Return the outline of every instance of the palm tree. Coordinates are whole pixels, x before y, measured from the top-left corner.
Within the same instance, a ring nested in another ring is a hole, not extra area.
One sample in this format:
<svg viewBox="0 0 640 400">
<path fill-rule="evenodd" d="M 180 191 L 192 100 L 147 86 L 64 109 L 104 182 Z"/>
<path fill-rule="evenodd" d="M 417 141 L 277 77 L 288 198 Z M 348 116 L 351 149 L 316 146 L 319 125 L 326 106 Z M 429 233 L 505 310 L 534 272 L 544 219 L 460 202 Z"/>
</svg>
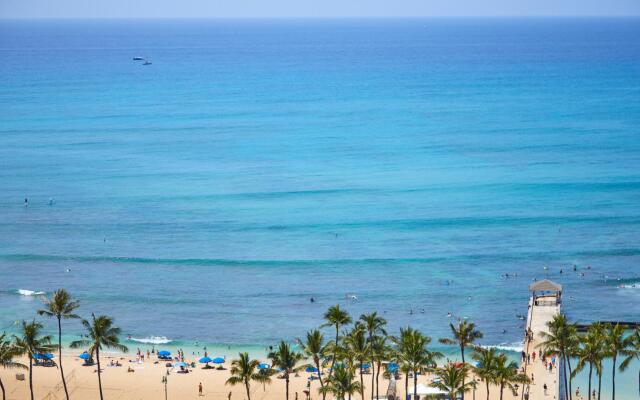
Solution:
<svg viewBox="0 0 640 400">
<path fill-rule="evenodd" d="M 373 340 L 370 344 L 374 362 L 377 365 L 375 375 L 375 397 L 379 399 L 379 376 L 383 361 L 385 361 L 390 358 L 391 350 L 387 343 L 387 336 L 374 336 Z M 373 392 L 373 386 L 372 389 Z"/>
<path fill-rule="evenodd" d="M 400 330 L 400 337 L 392 339 L 397 347 L 397 357 L 399 362 L 404 365 L 404 369 L 410 371 L 413 375 L 414 397 L 418 399 L 417 390 L 417 380 L 418 374 L 426 368 L 433 366 L 435 363 L 435 359 L 443 356 L 439 353 L 427 350 L 427 345 L 431 342 L 431 338 L 414 329 L 408 327 Z M 405 379 L 405 392 L 407 389 L 407 379 Z"/>
<path fill-rule="evenodd" d="M 378 335 L 386 335 L 387 333 L 385 329 L 387 322 L 384 318 L 378 315 L 376 311 L 368 314 L 361 314 L 360 319 L 364 325 L 367 332 L 369 345 L 369 349 L 371 350 L 371 343 L 373 342 L 373 338 Z M 374 387 L 375 367 L 373 356 L 372 352 L 370 355 L 370 365 L 372 370 L 371 379 L 371 399 L 373 400 L 374 393 L 373 388 Z"/>
<path fill-rule="evenodd" d="M 486 398 L 490 400 L 490 385 L 496 382 L 496 360 L 498 356 L 498 351 L 494 348 L 490 348 L 486 349 L 481 347 L 476 347 L 472 356 L 472 357 L 479 365 L 473 369 L 476 375 L 485 382 L 486 388 Z"/>
<path fill-rule="evenodd" d="M 620 371 L 623 372 L 629 367 L 634 359 L 636 360 L 640 360 L 640 327 L 636 327 L 636 329 L 629 339 L 630 343 L 629 348 L 622 351 L 622 354 L 626 357 L 620 365 Z M 639 399 L 640 397 L 640 368 L 638 371 L 638 381 Z"/>
<path fill-rule="evenodd" d="M 612 358 L 612 395 L 611 399 L 615 400 L 616 389 L 615 385 L 616 373 L 616 366 L 618 355 L 623 354 L 631 347 L 633 337 L 631 336 L 625 337 L 625 328 L 619 324 L 609 325 L 607 329 L 606 336 L 607 349 L 610 357 Z"/>
<path fill-rule="evenodd" d="M 88 347 L 88 353 L 96 356 L 98 378 L 100 399 L 103 400 L 102 386 L 101 381 L 100 352 L 103 348 L 114 349 L 123 352 L 127 352 L 128 348 L 120 343 L 119 338 L 120 328 L 113 326 L 113 318 L 103 315 L 97 317 L 92 313 L 92 321 L 82 320 L 82 323 L 85 328 L 89 339 L 84 339 L 72 342 L 69 347 L 73 348 Z"/>
<path fill-rule="evenodd" d="M 14 345 L 17 351 L 16 355 L 27 355 L 29 362 L 29 385 L 31 397 L 31 400 L 34 400 L 33 381 L 33 360 L 37 354 L 43 354 L 52 351 L 53 347 L 50 343 L 51 341 L 51 336 L 47 335 L 42 336 L 43 325 L 39 322 L 33 321 L 29 323 L 23 320 L 20 324 L 20 336 L 13 335 L 14 341 Z"/>
<path fill-rule="evenodd" d="M 59 289 L 53 293 L 52 298 L 45 301 L 45 309 L 38 310 L 38 314 L 56 318 L 58 327 L 58 341 L 59 361 L 58 363 L 65 393 L 66 399 L 69 400 L 69 396 L 63 369 L 62 360 L 62 344 L 61 335 L 62 337 L 61 322 L 62 319 L 70 319 L 81 318 L 73 312 L 80 306 L 78 301 L 72 299 L 69 293 L 64 289 Z"/>
<path fill-rule="evenodd" d="M 321 371 L 321 361 L 323 358 L 326 351 L 326 346 L 324 342 L 324 337 L 320 330 L 314 328 L 314 330 L 307 332 L 305 341 L 298 339 L 297 341 L 301 348 L 305 356 L 313 360 L 313 363 L 318 372 L 319 383 L 321 388 L 324 386 L 324 382 Z M 324 400 L 327 393 L 322 393 Z"/>
<path fill-rule="evenodd" d="M 360 381 L 360 389 L 362 400 L 364 400 L 363 363 L 364 365 L 365 360 L 369 353 L 369 343 L 368 343 L 364 326 L 357 322 L 353 329 L 345 336 L 343 340 L 346 350 L 352 358 L 358 361 L 358 365 Z"/>
<path fill-rule="evenodd" d="M 567 365 L 568 367 L 570 376 L 572 372 L 569 358 L 574 351 L 577 341 L 577 337 L 575 325 L 571 325 L 564 314 L 557 314 L 547 324 L 549 332 L 540 332 L 543 340 L 537 347 L 544 347 L 546 354 L 549 355 L 554 353 L 559 355 L 564 377 L 565 394 L 565 398 L 572 399 L 571 385 L 571 381 L 567 382 Z"/>
<path fill-rule="evenodd" d="M 254 359 L 250 359 L 248 352 L 239 353 L 239 359 L 233 360 L 231 370 L 230 369 L 231 376 L 227 379 L 226 384 L 231 385 L 244 384 L 246 390 L 247 400 L 250 400 L 250 382 L 254 381 L 265 384 L 271 382 L 269 375 L 260 372 L 258 369 L 260 362 Z"/>
<path fill-rule="evenodd" d="M 599 370 L 598 366 L 605 354 L 603 330 L 602 325 L 598 323 L 593 323 L 588 329 L 587 334 L 581 337 L 580 344 L 575 354 L 578 360 L 576 367 L 572 372 L 572 379 L 588 365 L 588 396 L 591 396 L 592 381 L 592 377 L 594 366 L 598 372 Z"/>
<path fill-rule="evenodd" d="M 457 327 L 450 323 L 450 327 L 453 338 L 441 338 L 439 342 L 449 345 L 458 345 L 460 349 L 462 362 L 465 363 L 465 348 L 474 344 L 477 340 L 483 337 L 483 333 L 476 329 L 475 323 L 465 320 L 460 320 Z M 466 376 L 467 375 L 463 375 L 463 387 Z M 462 400 L 464 400 L 464 391 L 462 394 Z"/>
<path fill-rule="evenodd" d="M 339 344 L 339 337 L 340 327 L 349 324 L 352 320 L 347 311 L 342 310 L 338 304 L 333 306 L 332 306 L 324 313 L 324 318 L 327 322 L 321 326 L 335 326 L 335 339 L 334 346 L 333 355 L 329 372 L 328 376 L 331 377 L 336 360 L 336 356 Z"/>
<path fill-rule="evenodd" d="M 495 381 L 499 386 L 500 390 L 500 400 L 502 400 L 504 389 L 507 388 L 511 390 L 514 396 L 517 396 L 517 390 L 516 385 L 521 384 L 526 384 L 530 383 L 530 379 L 524 374 L 518 373 L 518 364 L 514 361 L 509 362 L 505 354 L 501 354 L 496 357 L 494 365 Z"/>
<path fill-rule="evenodd" d="M 361 384 L 354 380 L 354 369 L 343 365 L 338 365 L 335 369 L 333 376 L 327 380 L 327 385 L 319 389 L 322 394 L 331 393 L 334 395 L 336 400 L 345 400 L 346 395 L 350 399 L 352 395 L 358 392 L 362 392 Z"/>
<path fill-rule="evenodd" d="M 458 394 L 462 394 L 471 388 L 473 384 L 472 382 L 465 383 L 466 376 L 468 373 L 468 367 L 465 363 L 458 367 L 454 363 L 450 363 L 445 366 L 436 370 L 435 374 L 438 379 L 431 383 L 432 386 L 448 393 L 450 399 L 452 400 L 456 399 Z"/>
<path fill-rule="evenodd" d="M 6 334 L 0 334 L 0 366 L 4 369 L 29 369 L 26 365 L 20 363 L 12 360 L 19 355 L 19 351 L 15 347 L 10 341 L 6 339 Z M 0 380 L 0 388 L 2 392 L 2 399 L 6 400 L 5 388 L 1 379 Z"/>
<path fill-rule="evenodd" d="M 280 368 L 284 376 L 286 385 L 285 400 L 289 400 L 289 388 L 290 374 L 296 372 L 302 368 L 297 366 L 298 362 L 302 360 L 303 356 L 300 354 L 292 350 L 286 342 L 281 341 L 276 351 L 270 353 L 268 356 L 272 361 L 272 366 Z"/>
</svg>

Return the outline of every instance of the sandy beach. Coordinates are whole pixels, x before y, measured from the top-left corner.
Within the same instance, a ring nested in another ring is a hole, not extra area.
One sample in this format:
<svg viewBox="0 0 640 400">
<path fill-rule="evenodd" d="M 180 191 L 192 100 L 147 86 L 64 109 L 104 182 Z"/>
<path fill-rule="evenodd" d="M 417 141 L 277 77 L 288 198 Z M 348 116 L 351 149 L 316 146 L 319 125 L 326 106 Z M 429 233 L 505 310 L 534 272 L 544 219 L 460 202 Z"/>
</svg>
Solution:
<svg viewBox="0 0 640 400">
<path fill-rule="evenodd" d="M 155 356 L 143 363 L 129 363 L 130 359 L 134 360 L 135 356 L 131 354 L 112 354 L 104 357 L 102 379 L 105 399 L 155 400 L 164 398 L 164 387 L 161 381 L 167 370 L 164 362 L 155 363 Z M 168 399 L 227 399 L 230 392 L 232 400 L 247 399 L 243 386 L 230 386 L 225 384 L 229 374 L 229 360 L 225 365 L 228 370 L 203 369 L 200 363 L 187 374 L 180 374 L 172 371 L 168 377 L 167 394 Z M 75 356 L 62 356 L 67 377 L 71 399 L 93 400 L 99 398 L 95 366 L 82 366 L 83 361 Z M 60 380 L 59 370 L 55 367 L 46 367 L 40 366 L 34 368 L 34 388 L 37 399 L 47 400 L 64 399 L 64 394 Z M 7 390 L 7 400 L 21 400 L 29 398 L 28 371 L 8 370 L 0 370 L 0 375 Z M 274 377 L 271 383 L 264 387 L 254 383 L 251 388 L 251 395 L 253 400 L 282 400 L 285 396 L 285 380 Z M 290 388 L 290 400 L 305 399 L 305 392 L 310 373 L 301 372 L 296 376 L 291 377 Z M 311 399 L 321 398 L 318 393 L 319 383 L 314 379 L 311 384 Z M 389 381 L 380 376 L 380 398 L 384 397 Z M 486 400 L 484 385 L 479 385 L 475 395 L 476 400 Z M 365 375 L 365 399 L 370 399 L 369 386 L 366 382 L 371 379 L 371 375 Z M 430 375 L 419 376 L 418 383 L 426 385 L 432 380 Z M 398 383 L 399 397 L 404 395 L 404 381 Z M 15 373 L 25 373 L 25 381 L 16 381 Z M 121 367 L 107 367 L 111 360 L 120 361 Z M 203 396 L 198 396 L 198 385 L 201 381 L 203 388 Z M 498 398 L 497 388 L 492 388 L 491 398 Z M 504 400 L 513 398 L 510 393 L 505 392 Z M 136 372 L 127 372 L 129 365 Z M 473 393 L 468 393 L 468 398 L 473 400 Z M 188 357 L 187 362 L 196 360 Z M 359 394 L 352 399 L 360 399 Z"/>
</svg>

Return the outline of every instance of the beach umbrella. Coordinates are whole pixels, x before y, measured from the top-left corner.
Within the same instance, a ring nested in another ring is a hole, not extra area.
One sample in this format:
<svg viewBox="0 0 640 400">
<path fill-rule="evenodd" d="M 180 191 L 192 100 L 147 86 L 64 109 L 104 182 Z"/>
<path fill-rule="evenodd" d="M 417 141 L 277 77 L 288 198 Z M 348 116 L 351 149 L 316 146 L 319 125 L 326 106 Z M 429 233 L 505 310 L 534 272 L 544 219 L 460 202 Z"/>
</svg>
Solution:
<svg viewBox="0 0 640 400">
<path fill-rule="evenodd" d="M 217 364 L 221 364 L 225 362 L 225 359 L 221 357 L 218 357 L 214 359 L 213 358 L 212 362 Z"/>
<path fill-rule="evenodd" d="M 389 371 L 392 372 L 396 372 L 398 369 L 398 365 L 395 363 L 389 363 L 388 368 Z"/>
<path fill-rule="evenodd" d="M 362 368 L 365 369 L 369 369 L 370 367 L 371 366 L 367 363 L 363 364 L 362 363 Z"/>
<path fill-rule="evenodd" d="M 34 358 L 40 360 L 50 360 L 54 358 L 54 355 L 51 353 L 38 353 L 34 355 Z"/>
<path fill-rule="evenodd" d="M 185 362 L 176 362 L 174 365 L 174 366 L 179 367 L 186 367 L 189 365 Z"/>
<path fill-rule="evenodd" d="M 265 363 L 261 363 L 260 365 L 259 363 L 258 369 L 264 370 L 266 369 L 270 369 L 271 367 L 270 365 Z"/>
<path fill-rule="evenodd" d="M 86 360 L 90 359 L 91 355 L 89 353 L 85 352 L 81 354 L 80 353 L 79 358 L 80 358 L 84 360 Z"/>
<path fill-rule="evenodd" d="M 162 350 L 157 353 L 158 355 L 159 356 L 166 357 L 171 355 L 171 352 L 166 350 Z"/>
<path fill-rule="evenodd" d="M 199 361 L 201 363 L 207 363 L 212 362 L 212 359 L 209 357 L 205 357 L 207 356 L 200 358 Z"/>
<path fill-rule="evenodd" d="M 318 371 L 317 368 L 313 367 L 309 366 L 311 367 L 307 367 L 305 371 L 309 373 L 313 373 Z"/>
</svg>

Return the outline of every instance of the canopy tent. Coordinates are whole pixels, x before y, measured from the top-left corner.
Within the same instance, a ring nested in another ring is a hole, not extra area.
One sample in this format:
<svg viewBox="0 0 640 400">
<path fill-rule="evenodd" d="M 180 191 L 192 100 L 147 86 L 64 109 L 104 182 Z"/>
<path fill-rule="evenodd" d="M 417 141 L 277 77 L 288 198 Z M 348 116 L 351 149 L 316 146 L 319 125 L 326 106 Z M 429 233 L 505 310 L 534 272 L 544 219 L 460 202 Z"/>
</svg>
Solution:
<svg viewBox="0 0 640 400">
<path fill-rule="evenodd" d="M 422 384 L 418 384 L 417 387 L 416 394 L 420 396 L 431 395 L 436 395 L 447 394 L 447 392 L 441 390 L 434 387 L 428 386 Z M 413 387 L 414 386 L 410 385 L 409 392 L 408 394 L 413 395 L 414 395 Z"/>
</svg>

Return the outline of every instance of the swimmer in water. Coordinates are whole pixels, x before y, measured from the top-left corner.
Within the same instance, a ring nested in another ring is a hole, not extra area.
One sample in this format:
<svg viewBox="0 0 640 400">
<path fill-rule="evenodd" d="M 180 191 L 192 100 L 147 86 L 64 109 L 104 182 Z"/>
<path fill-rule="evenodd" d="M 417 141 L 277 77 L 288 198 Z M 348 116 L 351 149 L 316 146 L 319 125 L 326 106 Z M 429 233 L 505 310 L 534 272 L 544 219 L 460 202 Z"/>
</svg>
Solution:
<svg viewBox="0 0 640 400">
<path fill-rule="evenodd" d="M 66 272 L 71 272 L 71 270 L 72 269 L 68 268 L 67 267 Z"/>
<path fill-rule="evenodd" d="M 315 301 L 315 300 L 312 296 L 310 299 L 311 304 L 312 303 L 316 302 Z"/>
<path fill-rule="evenodd" d="M 25 197 L 24 202 L 24 207 L 28 207 L 28 198 Z"/>
</svg>

